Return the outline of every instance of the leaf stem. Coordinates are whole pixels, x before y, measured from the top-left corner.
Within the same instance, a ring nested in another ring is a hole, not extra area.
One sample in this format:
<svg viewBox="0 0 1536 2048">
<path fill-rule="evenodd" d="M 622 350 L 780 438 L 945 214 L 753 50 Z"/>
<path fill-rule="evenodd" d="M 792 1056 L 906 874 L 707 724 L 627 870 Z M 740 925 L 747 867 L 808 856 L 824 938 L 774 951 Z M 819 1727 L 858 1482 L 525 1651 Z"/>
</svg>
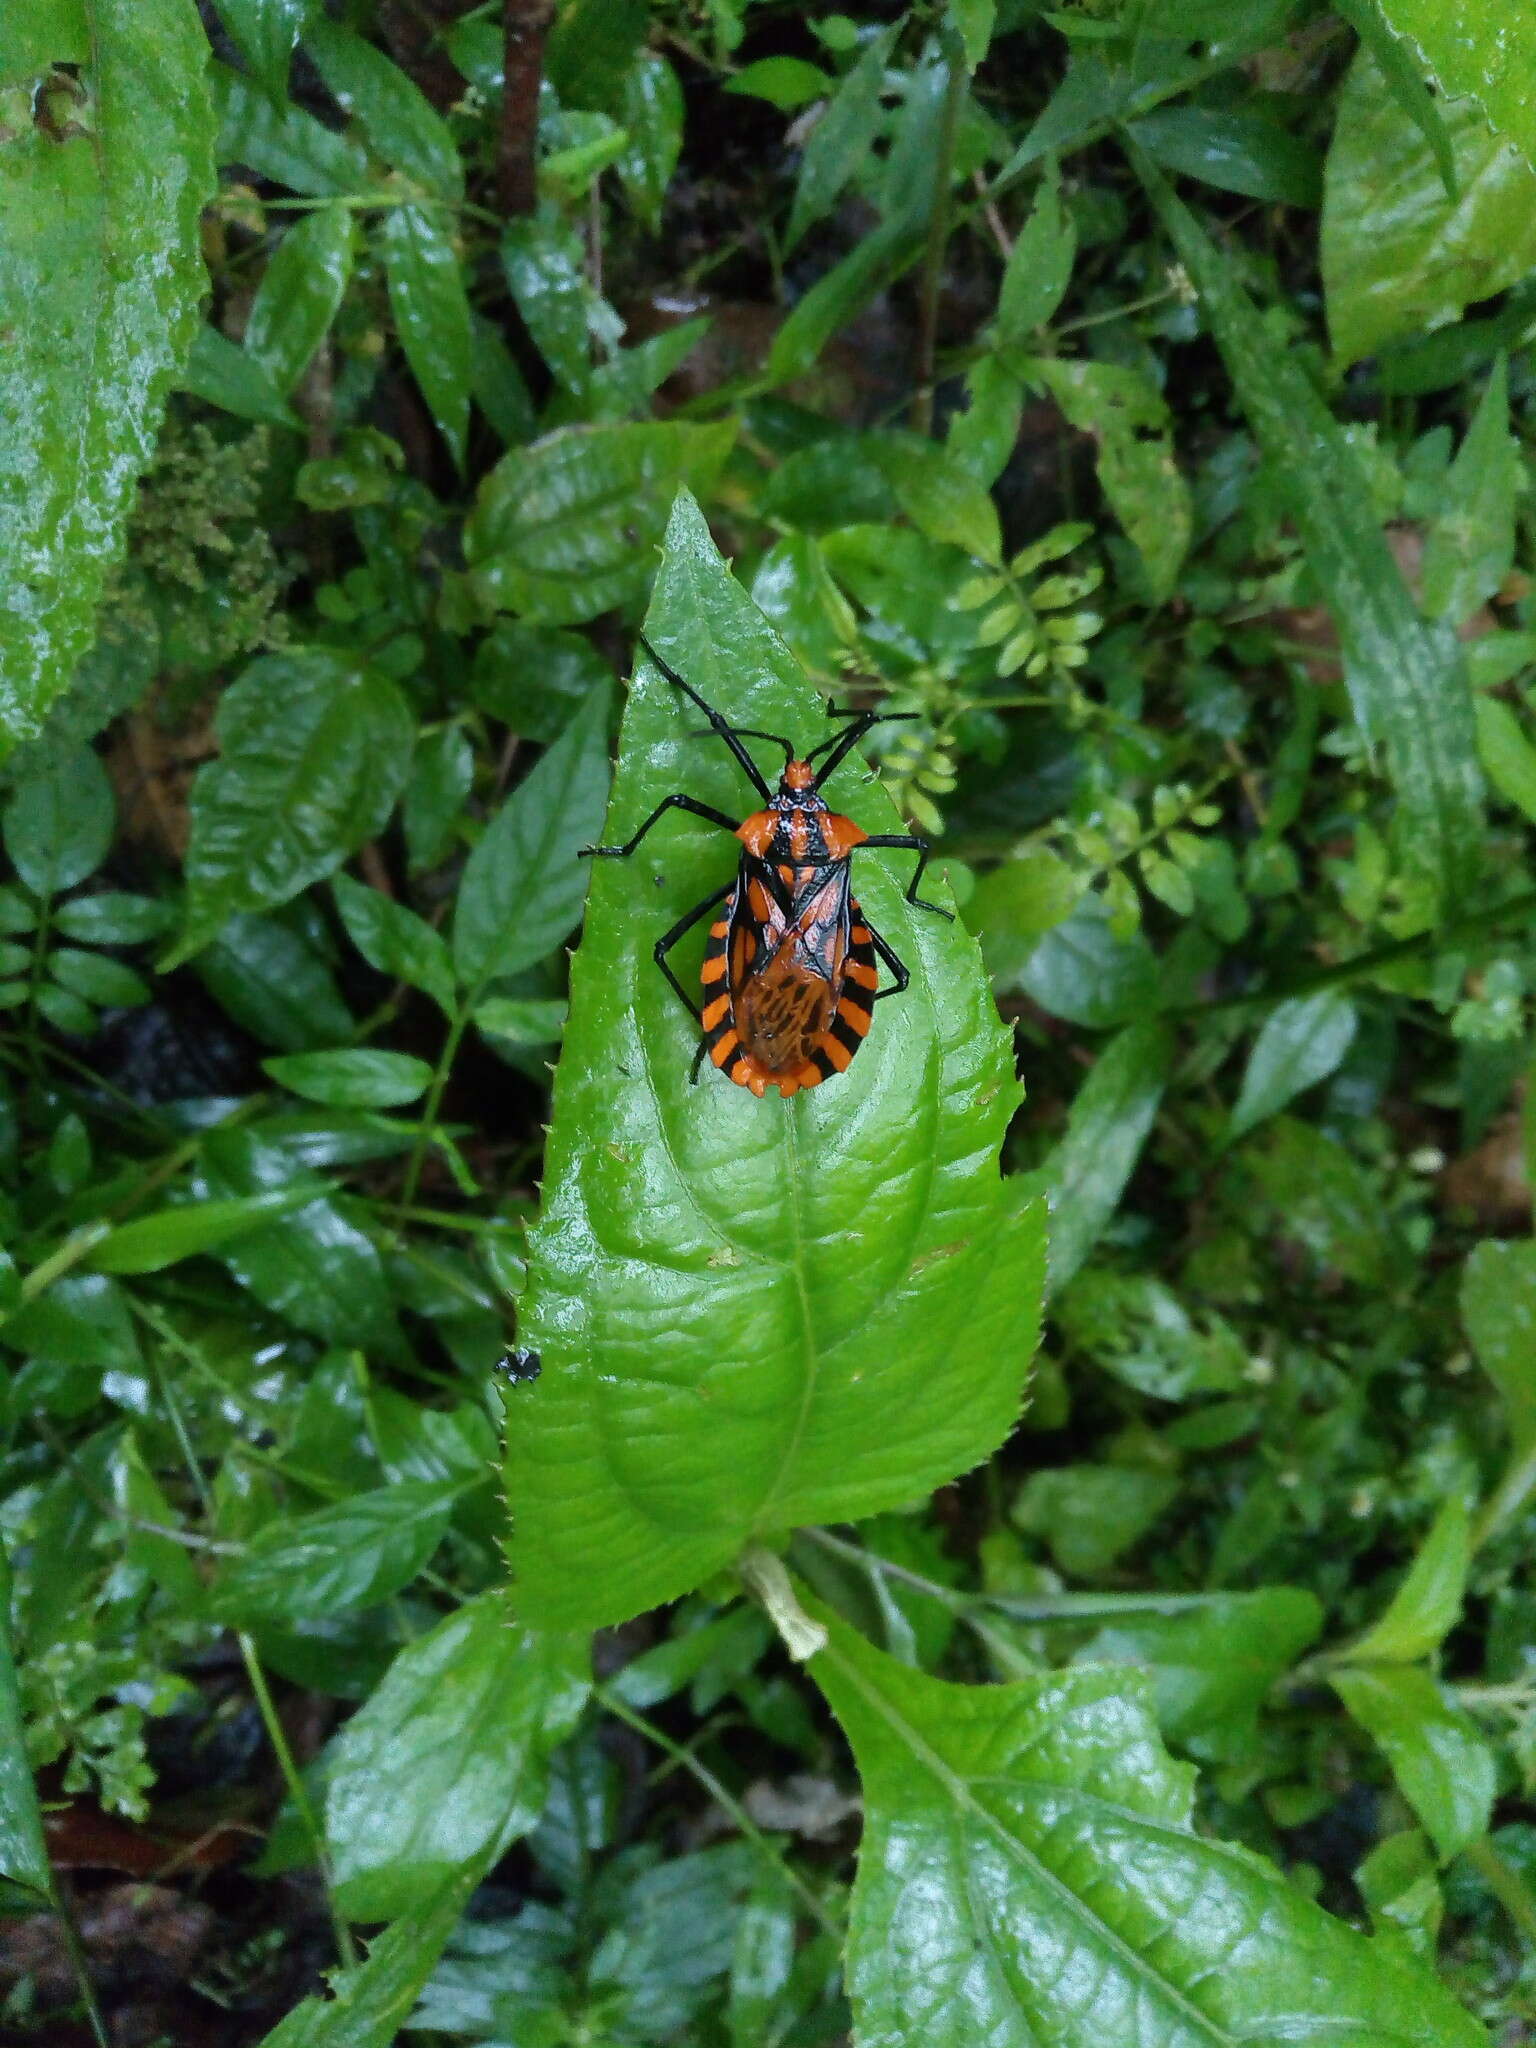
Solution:
<svg viewBox="0 0 1536 2048">
<path fill-rule="evenodd" d="M 744 1584 L 764 1608 L 793 1659 L 802 1662 L 826 1648 L 827 1631 L 802 1610 L 782 1560 L 760 1544 L 749 1544 L 738 1559 L 737 1569 Z"/>
<path fill-rule="evenodd" d="M 431 1142 L 443 1096 L 458 1049 L 470 1019 L 470 1002 L 468 998 L 455 1010 L 432 1077 L 395 1210 L 395 1227 L 398 1232 L 414 1202 L 427 1150 Z"/>
</svg>

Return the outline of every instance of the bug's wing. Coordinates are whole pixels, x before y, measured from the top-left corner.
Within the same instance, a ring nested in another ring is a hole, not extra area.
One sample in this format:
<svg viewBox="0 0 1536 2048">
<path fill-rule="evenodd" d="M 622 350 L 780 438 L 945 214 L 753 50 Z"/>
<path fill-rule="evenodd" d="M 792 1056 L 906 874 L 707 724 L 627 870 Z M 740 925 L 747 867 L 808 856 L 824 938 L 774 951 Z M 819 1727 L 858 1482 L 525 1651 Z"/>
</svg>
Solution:
<svg viewBox="0 0 1536 2048">
<path fill-rule="evenodd" d="M 846 915 L 837 974 L 833 979 L 836 995 L 833 1013 L 828 1028 L 819 1035 L 812 1050 L 812 1058 L 824 1078 L 845 1070 L 861 1046 L 870 1026 L 878 969 L 870 932 L 856 899 L 846 893 Z"/>
</svg>

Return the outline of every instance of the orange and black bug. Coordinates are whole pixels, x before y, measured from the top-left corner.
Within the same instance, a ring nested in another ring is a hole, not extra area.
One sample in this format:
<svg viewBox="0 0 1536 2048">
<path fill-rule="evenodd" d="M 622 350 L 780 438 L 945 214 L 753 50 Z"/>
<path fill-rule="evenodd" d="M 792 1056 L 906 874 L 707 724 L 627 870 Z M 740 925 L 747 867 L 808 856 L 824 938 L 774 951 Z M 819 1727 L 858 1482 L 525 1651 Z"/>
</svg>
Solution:
<svg viewBox="0 0 1536 2048">
<path fill-rule="evenodd" d="M 847 817 L 829 811 L 820 786 L 874 723 L 918 714 L 828 710 L 853 722 L 802 758 L 782 736 L 732 726 L 642 640 L 657 669 L 700 708 L 762 798 L 765 807 L 740 822 L 680 791 L 666 797 L 623 846 L 582 848 L 585 855 L 628 857 L 668 810 L 679 807 L 730 832 L 742 843 L 736 876 L 693 908 L 655 944 L 654 958 L 704 1034 L 692 1069 L 695 1081 L 705 1054 L 729 1079 L 761 1096 L 772 1086 L 785 1098 L 847 1069 L 870 1027 L 873 1002 L 908 987 L 909 971 L 888 943 L 865 919 L 850 889 L 850 860 L 856 847 L 909 849 L 919 856 L 905 896 L 910 903 L 948 918 L 951 914 L 915 894 L 929 855 L 926 842 L 910 834 L 869 834 Z M 702 969 L 703 1008 L 693 1003 L 667 957 L 677 942 L 712 909 L 723 903 L 723 912 L 711 926 Z M 776 792 L 772 791 L 743 743 L 751 737 L 782 747 L 786 763 Z M 885 964 L 894 980 L 879 989 L 877 959 Z"/>
</svg>

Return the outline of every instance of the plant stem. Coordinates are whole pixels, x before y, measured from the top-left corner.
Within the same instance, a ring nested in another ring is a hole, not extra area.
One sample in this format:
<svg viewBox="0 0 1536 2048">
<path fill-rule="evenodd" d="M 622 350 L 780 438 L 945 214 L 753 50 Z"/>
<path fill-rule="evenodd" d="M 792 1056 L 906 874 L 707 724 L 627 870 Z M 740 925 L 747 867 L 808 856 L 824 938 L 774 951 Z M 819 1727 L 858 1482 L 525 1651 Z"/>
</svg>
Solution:
<svg viewBox="0 0 1536 2048">
<path fill-rule="evenodd" d="M 947 71 L 946 88 L 937 143 L 933 195 L 930 207 L 920 287 L 920 320 L 916 382 L 911 411 L 912 429 L 929 436 L 933 423 L 933 387 L 938 325 L 938 304 L 951 218 L 951 186 L 958 122 L 966 84 L 966 66 L 959 38 L 953 29 L 946 29 L 943 38 Z"/>
<path fill-rule="evenodd" d="M 395 1210 L 395 1226 L 397 1233 L 413 1203 L 453 1062 L 469 1021 L 470 999 L 466 1001 L 455 1011 L 432 1078 Z"/>
<path fill-rule="evenodd" d="M 828 1638 L 825 1628 L 803 1612 L 782 1559 L 759 1544 L 750 1544 L 743 1552 L 736 1565 L 742 1580 L 764 1608 L 792 1658 L 802 1662 L 824 1649 Z"/>
</svg>

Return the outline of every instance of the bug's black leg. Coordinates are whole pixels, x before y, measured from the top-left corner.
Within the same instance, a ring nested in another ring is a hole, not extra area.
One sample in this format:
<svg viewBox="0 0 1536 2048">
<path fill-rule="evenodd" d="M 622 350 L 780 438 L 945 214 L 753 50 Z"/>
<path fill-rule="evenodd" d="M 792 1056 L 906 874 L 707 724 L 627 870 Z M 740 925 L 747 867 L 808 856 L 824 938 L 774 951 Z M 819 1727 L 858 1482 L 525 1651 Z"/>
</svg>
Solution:
<svg viewBox="0 0 1536 2048">
<path fill-rule="evenodd" d="M 709 1047 L 709 1041 L 707 1037 L 701 1039 L 695 1053 L 690 1072 L 690 1085 L 697 1085 L 700 1072 Z"/>
<path fill-rule="evenodd" d="M 592 846 L 578 849 L 578 857 L 628 857 L 643 839 L 669 809 L 681 808 L 735 834 L 738 821 L 682 792 L 675 792 L 662 800 L 629 840 L 621 846 Z"/>
<path fill-rule="evenodd" d="M 875 724 L 917 719 L 920 713 L 887 713 L 875 710 L 858 711 L 846 708 L 829 707 L 828 716 L 851 718 L 854 722 L 832 739 L 811 750 L 806 760 L 813 761 L 825 753 L 828 758 L 816 777 L 813 787 L 819 791 L 823 782 L 834 772 L 848 753 Z"/>
<path fill-rule="evenodd" d="M 877 990 L 871 1000 L 876 1000 L 903 992 L 907 988 L 910 978 L 909 970 L 882 935 L 865 920 L 871 944 L 894 977 L 893 985 Z"/>
<path fill-rule="evenodd" d="M 922 838 L 909 834 L 889 834 L 885 835 L 873 835 L 861 842 L 860 846 L 915 850 L 919 856 L 905 895 L 907 902 L 953 921 L 953 913 L 916 895 L 916 890 L 929 858 L 929 846 Z"/>
<path fill-rule="evenodd" d="M 713 729 L 726 743 L 766 804 L 771 801 L 771 792 L 759 769 L 727 720 L 704 700 L 656 651 L 642 634 L 639 643 L 666 679 L 685 693 L 705 715 Z"/>
<path fill-rule="evenodd" d="M 728 895 L 735 884 L 734 877 L 696 905 L 656 943 L 652 953 L 655 961 L 695 1021 L 702 1025 L 699 1009 L 677 978 L 666 956 L 677 942 L 702 918 Z"/>
</svg>

